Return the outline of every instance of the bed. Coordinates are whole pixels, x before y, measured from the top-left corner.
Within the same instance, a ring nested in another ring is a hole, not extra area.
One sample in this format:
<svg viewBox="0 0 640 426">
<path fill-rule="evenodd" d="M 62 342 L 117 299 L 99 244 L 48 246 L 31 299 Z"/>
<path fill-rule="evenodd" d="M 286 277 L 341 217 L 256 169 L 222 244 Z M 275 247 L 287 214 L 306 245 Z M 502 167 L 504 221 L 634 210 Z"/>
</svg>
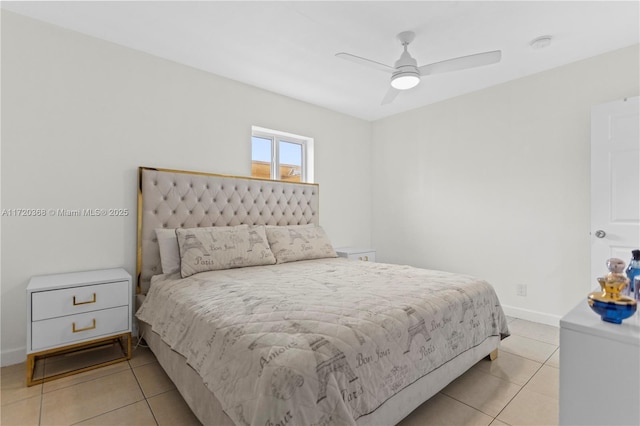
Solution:
<svg viewBox="0 0 640 426">
<path fill-rule="evenodd" d="M 507 322 L 495 292 L 487 282 L 466 275 L 338 258 L 319 222 L 319 185 L 273 181 L 143 167 L 139 168 L 138 221 L 138 311 L 139 331 L 197 418 L 205 425 L 394 425 L 485 356 L 496 356 L 500 341 L 509 334 Z"/>
</svg>

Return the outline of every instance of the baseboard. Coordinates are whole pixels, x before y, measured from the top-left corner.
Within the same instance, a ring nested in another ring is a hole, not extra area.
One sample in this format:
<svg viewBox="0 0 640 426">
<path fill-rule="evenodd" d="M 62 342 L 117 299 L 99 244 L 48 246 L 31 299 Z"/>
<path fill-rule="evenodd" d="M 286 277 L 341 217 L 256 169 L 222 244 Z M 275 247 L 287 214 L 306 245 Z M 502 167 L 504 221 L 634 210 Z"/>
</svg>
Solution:
<svg viewBox="0 0 640 426">
<path fill-rule="evenodd" d="M 7 366 L 21 363 L 26 361 L 26 348 L 22 347 L 24 348 L 20 348 L 8 350 L 3 350 L 0 354 L 0 366 L 3 367 Z"/>
<path fill-rule="evenodd" d="M 540 323 L 557 327 L 559 327 L 560 316 L 550 314 L 526 309 L 502 305 L 503 309 L 506 315 L 512 317 Z"/>
</svg>

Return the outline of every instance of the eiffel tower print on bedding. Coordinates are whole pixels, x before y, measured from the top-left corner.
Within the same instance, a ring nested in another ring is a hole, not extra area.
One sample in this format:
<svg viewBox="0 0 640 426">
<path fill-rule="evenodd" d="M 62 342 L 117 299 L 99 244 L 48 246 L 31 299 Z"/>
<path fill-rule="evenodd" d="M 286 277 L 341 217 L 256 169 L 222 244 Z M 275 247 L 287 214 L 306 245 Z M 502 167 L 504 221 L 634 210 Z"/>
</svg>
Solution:
<svg viewBox="0 0 640 426">
<path fill-rule="evenodd" d="M 236 424 L 354 424 L 357 419 L 375 411 L 399 391 L 491 338 L 508 336 L 507 322 L 495 292 L 488 283 L 468 276 L 395 265 L 355 261 L 342 258 L 329 258 L 265 266 L 205 272 L 183 279 L 177 274 L 155 276 L 137 317 L 146 323 L 173 349 L 185 357 Z"/>
</svg>

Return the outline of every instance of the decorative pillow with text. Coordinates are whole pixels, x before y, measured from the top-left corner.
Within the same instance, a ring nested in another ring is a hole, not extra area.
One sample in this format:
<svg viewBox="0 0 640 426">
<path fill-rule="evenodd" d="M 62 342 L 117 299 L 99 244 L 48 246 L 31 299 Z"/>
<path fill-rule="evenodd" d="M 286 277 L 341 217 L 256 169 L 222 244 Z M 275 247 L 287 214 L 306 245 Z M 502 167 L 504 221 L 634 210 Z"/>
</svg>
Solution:
<svg viewBox="0 0 640 426">
<path fill-rule="evenodd" d="M 314 224 L 308 225 L 282 226 L 266 226 L 266 235 L 272 251 L 275 256 L 277 263 L 283 263 L 304 260 L 338 257 L 328 237 L 325 232 L 321 227 Z"/>
<path fill-rule="evenodd" d="M 181 260 L 181 276 L 184 278 L 200 272 L 253 266 L 275 264 L 276 260 L 269 246 L 264 226 L 257 226 L 249 227 L 245 225 L 236 227 L 212 227 L 202 228 L 176 229 Z"/>
</svg>

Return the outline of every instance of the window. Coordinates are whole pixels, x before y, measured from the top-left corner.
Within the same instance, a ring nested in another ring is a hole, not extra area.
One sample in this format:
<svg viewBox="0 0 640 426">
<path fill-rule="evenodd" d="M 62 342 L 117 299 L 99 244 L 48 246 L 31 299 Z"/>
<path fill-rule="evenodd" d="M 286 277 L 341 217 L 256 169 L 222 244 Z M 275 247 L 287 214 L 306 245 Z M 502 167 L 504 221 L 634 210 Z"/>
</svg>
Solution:
<svg viewBox="0 0 640 426">
<path fill-rule="evenodd" d="M 313 138 L 252 126 L 252 156 L 251 173 L 252 177 L 297 182 L 313 182 Z"/>
</svg>

